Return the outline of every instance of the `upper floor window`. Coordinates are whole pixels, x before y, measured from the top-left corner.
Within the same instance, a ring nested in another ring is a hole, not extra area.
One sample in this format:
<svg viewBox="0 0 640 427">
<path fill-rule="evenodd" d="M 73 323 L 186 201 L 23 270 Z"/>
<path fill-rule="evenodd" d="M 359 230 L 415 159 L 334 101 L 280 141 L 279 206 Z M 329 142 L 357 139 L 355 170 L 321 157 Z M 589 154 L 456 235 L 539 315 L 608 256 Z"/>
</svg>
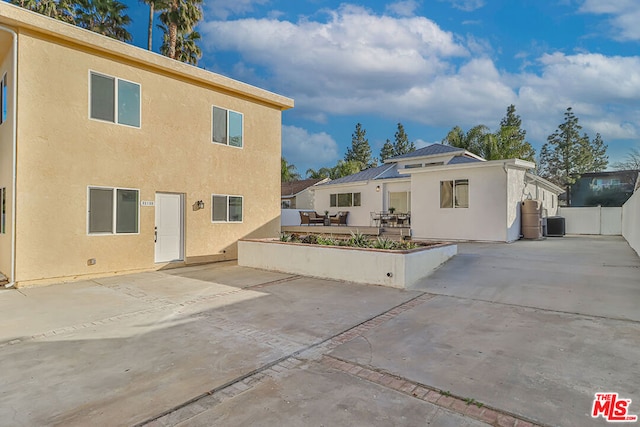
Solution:
<svg viewBox="0 0 640 427">
<path fill-rule="evenodd" d="M 141 108 L 140 95 L 140 85 L 132 82 L 92 72 L 90 74 L 90 118 L 136 127 L 140 127 Z"/>
<path fill-rule="evenodd" d="M 213 106 L 212 142 L 237 147 L 243 147 L 243 115 L 240 113 Z"/>
<path fill-rule="evenodd" d="M 0 116 L 0 124 L 4 123 L 7 118 L 7 107 L 8 103 L 7 94 L 7 74 L 5 74 L 0 81 L 0 109 L 1 107 Z"/>
<path fill-rule="evenodd" d="M 462 180 L 440 181 L 440 208 L 469 208 L 469 181 L 466 179 Z"/>
</svg>

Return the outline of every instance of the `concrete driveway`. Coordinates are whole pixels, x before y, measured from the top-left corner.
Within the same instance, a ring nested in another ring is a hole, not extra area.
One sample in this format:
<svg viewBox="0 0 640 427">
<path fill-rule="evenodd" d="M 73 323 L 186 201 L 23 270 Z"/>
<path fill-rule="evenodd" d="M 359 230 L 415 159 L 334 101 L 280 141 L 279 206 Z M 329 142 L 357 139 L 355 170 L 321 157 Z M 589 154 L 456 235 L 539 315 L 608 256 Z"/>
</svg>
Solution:
<svg viewBox="0 0 640 427">
<path fill-rule="evenodd" d="M 459 245 L 459 255 L 410 292 L 240 268 L 230 263 L 139 274 L 37 288 L 0 292 L 0 311 L 4 316 L 0 335 L 0 425 L 156 425 L 390 425 L 476 426 L 487 425 L 607 425 L 604 419 L 589 416 L 595 392 L 615 392 L 631 401 L 630 414 L 640 414 L 640 260 L 620 237 L 568 237 L 536 242 Z"/>
</svg>

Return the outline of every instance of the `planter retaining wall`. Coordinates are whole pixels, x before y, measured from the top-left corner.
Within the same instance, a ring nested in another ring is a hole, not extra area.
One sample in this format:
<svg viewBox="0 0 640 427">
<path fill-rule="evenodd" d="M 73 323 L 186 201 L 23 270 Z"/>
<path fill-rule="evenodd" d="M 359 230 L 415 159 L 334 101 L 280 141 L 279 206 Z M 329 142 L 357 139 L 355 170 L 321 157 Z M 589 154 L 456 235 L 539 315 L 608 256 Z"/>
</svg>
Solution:
<svg viewBox="0 0 640 427">
<path fill-rule="evenodd" d="M 408 288 L 430 274 L 450 258 L 457 254 L 457 244 L 442 244 L 405 251 L 396 251 L 288 243 L 263 239 L 247 239 L 238 241 L 238 264 L 242 266 L 309 276 L 360 283 L 381 285 L 398 288 Z"/>
</svg>

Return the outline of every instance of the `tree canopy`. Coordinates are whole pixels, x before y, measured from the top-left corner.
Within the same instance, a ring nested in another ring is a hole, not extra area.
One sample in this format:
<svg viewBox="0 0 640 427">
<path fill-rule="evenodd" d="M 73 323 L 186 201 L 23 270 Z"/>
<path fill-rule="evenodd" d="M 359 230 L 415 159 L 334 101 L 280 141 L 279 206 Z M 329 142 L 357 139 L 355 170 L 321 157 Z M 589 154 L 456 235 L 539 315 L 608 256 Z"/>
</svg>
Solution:
<svg viewBox="0 0 640 427">
<path fill-rule="evenodd" d="M 535 159 L 535 151 L 529 142 L 525 140 L 526 136 L 526 132 L 521 126 L 521 119 L 515 112 L 515 105 L 510 105 L 507 109 L 505 117 L 501 120 L 499 129 L 495 132 L 491 133 L 489 128 L 482 124 L 474 127 L 465 133 L 459 126 L 455 126 L 442 141 L 442 143 L 467 150 L 488 160 L 495 160 L 517 158 L 533 162 Z"/>
<path fill-rule="evenodd" d="M 623 160 L 619 162 L 612 164 L 612 167 L 617 170 L 640 170 L 640 149 L 636 148 L 632 148 L 627 154 Z"/>
<path fill-rule="evenodd" d="M 377 166 L 377 160 L 373 158 L 371 148 L 368 140 L 366 137 L 366 130 L 363 128 L 361 123 L 357 123 L 353 134 L 352 135 L 352 140 L 351 147 L 347 149 L 344 159 L 345 162 L 357 162 L 361 164 L 360 169 L 361 170 Z"/>
<path fill-rule="evenodd" d="M 289 182 L 299 180 L 301 177 L 296 168 L 295 165 L 291 164 L 283 157 L 281 157 L 281 182 Z"/>
<path fill-rule="evenodd" d="M 404 129 L 403 123 L 397 123 L 397 130 L 394 135 L 394 141 L 392 144 L 388 138 L 380 152 L 380 159 L 382 163 L 389 158 L 409 153 L 416 150 L 414 142 L 410 141 Z"/>
<path fill-rule="evenodd" d="M 607 147 L 598 133 L 592 142 L 586 133 L 581 134 L 582 128 L 579 123 L 579 119 L 574 114 L 570 106 L 564 114 L 564 122 L 560 124 L 555 132 L 548 137 L 541 150 L 539 168 L 541 176 L 560 186 L 566 187 L 570 202 L 570 186 L 575 183 L 582 173 L 589 172 L 596 172 L 604 170 L 608 164 Z"/>
</svg>

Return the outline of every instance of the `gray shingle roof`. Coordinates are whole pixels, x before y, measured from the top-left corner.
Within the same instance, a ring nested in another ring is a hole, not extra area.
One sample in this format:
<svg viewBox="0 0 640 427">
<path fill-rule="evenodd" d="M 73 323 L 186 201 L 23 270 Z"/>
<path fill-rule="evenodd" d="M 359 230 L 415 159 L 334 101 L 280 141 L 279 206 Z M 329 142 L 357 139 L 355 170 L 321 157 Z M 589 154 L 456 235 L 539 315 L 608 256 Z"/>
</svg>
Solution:
<svg viewBox="0 0 640 427">
<path fill-rule="evenodd" d="M 464 152 L 464 149 L 441 144 L 434 143 L 428 146 L 419 149 L 409 153 L 394 157 L 388 160 L 393 160 L 393 161 L 410 158 L 444 154 L 449 153 L 460 152 Z"/>
<path fill-rule="evenodd" d="M 318 185 L 321 186 L 346 183 L 366 181 L 371 180 L 377 178 L 382 175 L 391 171 L 388 170 L 397 168 L 395 164 L 386 164 L 373 168 L 367 169 L 358 173 L 340 178 Z"/>
<path fill-rule="evenodd" d="M 466 163 L 481 162 L 481 160 L 475 158 L 463 156 L 454 156 L 448 164 L 461 164 Z"/>
</svg>

